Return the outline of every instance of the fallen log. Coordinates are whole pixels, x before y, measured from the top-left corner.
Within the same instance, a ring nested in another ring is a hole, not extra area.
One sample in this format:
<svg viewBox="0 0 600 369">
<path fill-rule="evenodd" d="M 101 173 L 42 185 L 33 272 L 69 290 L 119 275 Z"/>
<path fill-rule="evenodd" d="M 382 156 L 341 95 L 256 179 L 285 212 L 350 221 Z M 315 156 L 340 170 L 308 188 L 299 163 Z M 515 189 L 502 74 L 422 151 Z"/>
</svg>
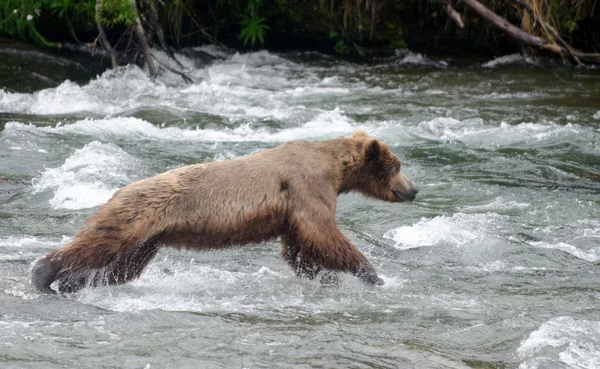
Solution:
<svg viewBox="0 0 600 369">
<path fill-rule="evenodd" d="M 556 44 L 545 38 L 532 35 L 515 26 L 486 7 L 477 0 L 461 0 L 464 4 L 470 8 L 481 17 L 512 38 L 524 44 L 540 48 L 564 56 L 568 56 L 572 55 L 580 59 L 592 60 L 596 63 L 600 63 L 600 53 L 584 53 L 573 49 L 568 46 Z"/>
<path fill-rule="evenodd" d="M 578 57 L 574 54 L 572 49 L 555 29 L 550 25 L 537 16 L 531 6 L 525 2 L 521 0 L 512 0 L 517 4 L 524 8 L 529 14 L 531 18 L 556 40 L 566 49 L 571 57 L 575 62 L 579 66 L 583 66 L 583 64 Z"/>
</svg>

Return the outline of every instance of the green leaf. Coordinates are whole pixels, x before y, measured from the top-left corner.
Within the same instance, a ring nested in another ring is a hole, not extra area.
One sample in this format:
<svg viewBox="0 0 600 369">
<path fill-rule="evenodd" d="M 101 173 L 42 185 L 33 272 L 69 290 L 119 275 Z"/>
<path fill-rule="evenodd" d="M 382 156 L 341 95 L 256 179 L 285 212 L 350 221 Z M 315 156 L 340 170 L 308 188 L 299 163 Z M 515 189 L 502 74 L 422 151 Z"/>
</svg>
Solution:
<svg viewBox="0 0 600 369">
<path fill-rule="evenodd" d="M 270 29 L 268 25 L 264 24 L 267 18 L 252 16 L 244 16 L 241 22 L 240 20 L 240 25 L 242 25 L 242 29 L 240 31 L 238 39 L 243 39 L 245 47 L 249 41 L 253 47 L 258 39 L 263 46 L 264 44 L 264 38 L 266 31 Z"/>
</svg>

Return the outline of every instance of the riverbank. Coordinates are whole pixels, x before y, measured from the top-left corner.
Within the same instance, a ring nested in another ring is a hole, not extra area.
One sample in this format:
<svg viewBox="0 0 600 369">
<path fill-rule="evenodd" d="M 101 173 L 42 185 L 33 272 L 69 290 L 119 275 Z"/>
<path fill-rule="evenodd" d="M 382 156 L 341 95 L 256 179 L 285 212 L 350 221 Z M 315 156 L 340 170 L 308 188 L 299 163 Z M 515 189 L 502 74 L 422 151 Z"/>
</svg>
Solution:
<svg viewBox="0 0 600 369">
<path fill-rule="evenodd" d="M 244 50 L 297 51 L 312 51 L 368 61 L 373 58 L 393 56 L 397 49 L 407 48 L 413 51 L 442 58 L 459 56 L 489 58 L 516 53 L 527 55 L 555 55 L 571 65 L 598 64 L 600 55 L 596 54 L 600 40 L 600 6 L 590 0 L 557 3 L 546 0 L 470 0 L 461 4 L 450 0 L 389 2 L 378 0 L 311 1 L 291 0 L 239 0 L 158 2 L 154 0 L 86 0 L 79 2 L 68 0 L 46 0 L 36 1 L 8 0 L 0 11 L 0 36 L 25 40 L 52 48 L 59 48 L 66 43 L 77 44 L 94 44 L 93 52 L 106 54 L 115 67 L 144 59 L 150 73 L 162 62 L 148 48 L 162 48 L 169 58 L 171 48 L 195 47 L 208 43 Z M 502 28 L 509 23 L 514 29 Z M 504 20 L 498 24 L 494 17 Z"/>
</svg>

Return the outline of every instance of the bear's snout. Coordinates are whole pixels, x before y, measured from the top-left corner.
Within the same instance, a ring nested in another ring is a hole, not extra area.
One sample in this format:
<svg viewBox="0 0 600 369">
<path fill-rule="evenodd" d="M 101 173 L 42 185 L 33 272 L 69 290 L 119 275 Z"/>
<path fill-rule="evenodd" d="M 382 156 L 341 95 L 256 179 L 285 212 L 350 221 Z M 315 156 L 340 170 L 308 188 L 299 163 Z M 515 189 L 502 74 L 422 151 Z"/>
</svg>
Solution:
<svg viewBox="0 0 600 369">
<path fill-rule="evenodd" d="M 419 192 L 420 191 L 414 186 L 407 190 L 394 190 L 392 191 L 397 198 L 401 201 L 413 201 L 416 197 L 416 196 Z"/>
</svg>

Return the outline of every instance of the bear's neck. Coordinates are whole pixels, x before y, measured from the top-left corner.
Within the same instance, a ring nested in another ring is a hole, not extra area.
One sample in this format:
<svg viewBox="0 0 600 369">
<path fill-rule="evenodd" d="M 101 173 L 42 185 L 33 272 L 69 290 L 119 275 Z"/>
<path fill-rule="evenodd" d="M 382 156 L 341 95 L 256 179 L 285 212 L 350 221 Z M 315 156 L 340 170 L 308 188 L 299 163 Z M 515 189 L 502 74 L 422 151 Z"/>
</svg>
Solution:
<svg viewBox="0 0 600 369">
<path fill-rule="evenodd" d="M 337 164 L 333 166 L 335 183 L 336 189 L 338 194 L 349 192 L 358 189 L 359 185 L 360 174 L 364 159 L 362 153 L 363 151 L 362 144 L 356 140 L 344 138 L 321 143 L 325 145 L 320 146 L 327 155 L 332 157 L 333 162 Z"/>
</svg>

